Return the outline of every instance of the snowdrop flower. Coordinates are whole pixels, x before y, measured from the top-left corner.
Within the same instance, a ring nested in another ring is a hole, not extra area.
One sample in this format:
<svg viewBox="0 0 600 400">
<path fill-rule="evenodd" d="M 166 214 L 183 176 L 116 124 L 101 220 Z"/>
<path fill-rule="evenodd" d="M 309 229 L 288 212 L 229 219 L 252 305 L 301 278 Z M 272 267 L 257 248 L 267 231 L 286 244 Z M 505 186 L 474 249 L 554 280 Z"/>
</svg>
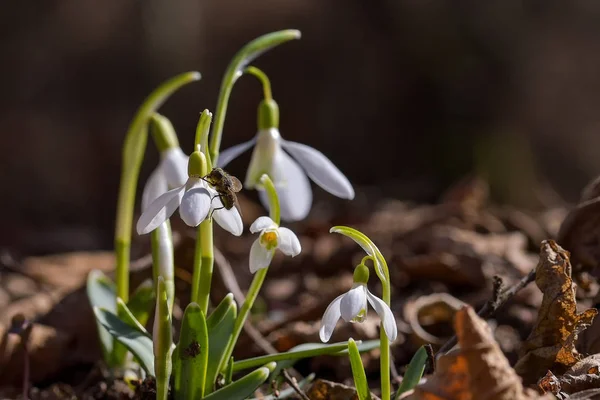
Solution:
<svg viewBox="0 0 600 400">
<path fill-rule="evenodd" d="M 259 178 L 264 174 L 269 175 L 275 184 L 280 202 L 282 219 L 290 221 L 303 220 L 309 213 L 312 201 L 312 192 L 308 178 L 312 179 L 315 183 L 328 192 L 340 198 L 349 199 L 354 199 L 354 189 L 348 180 L 342 173 L 324 154 L 313 148 L 303 144 L 284 140 L 281 136 L 278 128 L 279 116 L 279 110 L 274 100 L 270 99 L 262 101 L 259 107 L 258 127 L 259 131 L 254 139 L 227 149 L 221 153 L 218 162 L 219 167 L 224 167 L 231 161 L 254 145 L 254 148 L 244 185 L 248 189 L 256 188 L 261 189 Z M 268 204 L 264 190 L 260 190 L 260 196 L 263 204 L 266 208 Z"/>
<path fill-rule="evenodd" d="M 156 169 L 152 172 L 145 185 L 142 197 L 142 210 L 144 210 L 157 198 L 170 189 L 184 185 L 188 177 L 187 173 L 188 157 L 179 146 L 178 140 L 172 125 L 167 118 L 159 114 L 154 114 L 150 121 L 151 132 L 156 145 L 159 150 L 161 159 Z"/>
<path fill-rule="evenodd" d="M 217 192 L 203 180 L 200 165 L 204 162 L 203 155 L 199 152 L 193 152 L 189 159 L 188 169 L 189 176 L 184 184 L 168 191 L 157 198 L 149 204 L 138 220 L 136 228 L 139 234 L 146 234 L 154 230 L 171 216 L 178 207 L 181 219 L 188 225 L 193 227 L 197 226 L 208 217 L 212 215 L 217 223 L 224 229 L 237 236 L 241 235 L 243 228 L 241 217 L 236 208 L 229 210 L 225 209 Z"/>
<path fill-rule="evenodd" d="M 294 257 L 301 252 L 301 245 L 296 235 L 290 229 L 278 226 L 270 217 L 263 216 L 256 219 L 250 228 L 250 232 L 255 233 L 261 232 L 251 247 L 249 263 L 250 272 L 254 273 L 260 269 L 268 267 L 272 259 L 276 249 L 278 249 L 286 255 Z"/>
<path fill-rule="evenodd" d="M 382 300 L 371 293 L 366 286 L 369 276 L 369 269 L 363 264 L 359 264 L 354 271 L 354 283 L 350 291 L 339 296 L 333 300 L 327 308 L 323 316 L 319 333 L 321 341 L 326 342 L 330 339 L 337 322 L 341 316 L 347 322 L 362 322 L 366 319 L 367 313 L 367 302 L 373 307 L 381 319 L 383 328 L 390 341 L 394 341 L 397 336 L 397 328 L 395 319 L 388 305 Z"/>
</svg>

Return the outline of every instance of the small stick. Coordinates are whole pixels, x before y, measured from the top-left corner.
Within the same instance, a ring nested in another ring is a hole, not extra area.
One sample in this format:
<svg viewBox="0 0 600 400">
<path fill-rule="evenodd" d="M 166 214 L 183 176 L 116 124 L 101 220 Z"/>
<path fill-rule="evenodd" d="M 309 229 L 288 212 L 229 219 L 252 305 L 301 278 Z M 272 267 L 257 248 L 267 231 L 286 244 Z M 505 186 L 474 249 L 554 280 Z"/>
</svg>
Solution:
<svg viewBox="0 0 600 400">
<path fill-rule="evenodd" d="M 285 380 L 303 400 L 310 400 L 310 399 L 298 385 L 296 379 L 291 377 L 288 373 L 287 370 L 283 369 L 282 374 Z"/>
<path fill-rule="evenodd" d="M 514 285 L 508 289 L 503 291 L 503 280 L 498 276 L 494 276 L 494 283 L 492 299 L 487 302 L 479 311 L 477 315 L 483 319 L 487 319 L 490 317 L 500 308 L 513 297 L 516 293 L 535 280 L 536 273 L 536 269 L 534 268 L 524 277 Z M 438 351 L 436 357 L 437 358 L 448 351 L 457 344 L 457 335 L 453 335 Z"/>
</svg>

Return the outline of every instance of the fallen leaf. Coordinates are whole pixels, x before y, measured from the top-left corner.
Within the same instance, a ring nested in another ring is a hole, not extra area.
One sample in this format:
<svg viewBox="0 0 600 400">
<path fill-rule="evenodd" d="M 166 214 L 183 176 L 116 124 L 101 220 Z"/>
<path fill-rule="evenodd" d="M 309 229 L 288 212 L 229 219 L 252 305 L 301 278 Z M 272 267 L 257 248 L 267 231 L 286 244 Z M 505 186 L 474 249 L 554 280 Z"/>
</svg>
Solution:
<svg viewBox="0 0 600 400">
<path fill-rule="evenodd" d="M 312 400 L 358 400 L 358 396 L 355 389 L 352 387 L 325 380 L 317 379 L 306 394 Z M 372 400 L 378 400 L 377 396 L 371 395 Z"/>
<path fill-rule="evenodd" d="M 524 388 L 520 378 L 512 368 L 493 337 L 490 327 L 484 320 L 480 318 L 470 306 L 465 306 L 456 313 L 454 322 L 459 348 L 441 357 L 438 361 L 435 373 L 415 389 L 414 395 L 410 398 L 416 400 L 513 400 L 550 399 L 554 397 L 541 397 L 532 390 Z"/>
<path fill-rule="evenodd" d="M 581 313 L 577 313 L 575 295 L 575 286 L 571 277 L 572 271 L 568 252 L 551 240 L 541 242 L 540 258 L 536 271 L 536 284 L 544 295 L 535 326 L 523 346 L 521 356 L 514 369 L 524 378 L 525 383 L 534 383 L 549 370 L 561 373 L 581 359 L 575 347 L 578 335 L 583 330 L 590 326 L 597 313 L 596 309 L 589 309 Z"/>
<path fill-rule="evenodd" d="M 405 320 L 411 325 L 413 337 L 417 345 L 429 343 L 437 345 L 443 344 L 452 334 L 451 326 L 455 313 L 465 305 L 465 303 L 446 293 L 435 293 L 430 295 L 422 296 L 405 304 L 404 311 Z M 446 334 L 443 333 L 446 326 L 448 328 Z M 434 333 L 433 331 L 434 326 L 436 328 Z"/>
</svg>

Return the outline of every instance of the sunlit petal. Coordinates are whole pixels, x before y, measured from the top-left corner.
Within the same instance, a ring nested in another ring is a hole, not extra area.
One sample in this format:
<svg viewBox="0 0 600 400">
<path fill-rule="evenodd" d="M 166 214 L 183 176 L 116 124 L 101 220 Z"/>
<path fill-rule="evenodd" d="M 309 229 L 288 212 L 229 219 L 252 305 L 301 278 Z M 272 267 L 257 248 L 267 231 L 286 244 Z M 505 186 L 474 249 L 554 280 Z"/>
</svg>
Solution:
<svg viewBox="0 0 600 400">
<path fill-rule="evenodd" d="M 228 164 L 234 159 L 236 158 L 241 154 L 246 151 L 256 143 L 256 137 L 255 137 L 249 141 L 236 145 L 225 150 L 220 153 L 217 164 L 218 167 L 223 168 Z"/>
<path fill-rule="evenodd" d="M 199 186 L 186 191 L 182 198 L 179 210 L 181 219 L 189 226 L 196 227 L 207 217 L 210 209 L 211 199 L 210 194 L 206 188 Z"/>
<path fill-rule="evenodd" d="M 152 231 L 169 218 L 177 208 L 179 206 L 185 186 L 182 186 L 171 190 L 163 194 L 153 201 L 142 214 L 137 222 L 136 229 L 139 234 L 146 234 Z"/>
<path fill-rule="evenodd" d="M 141 203 L 141 207 L 142 211 L 145 211 L 149 205 L 161 195 L 169 191 L 166 178 L 160 168 L 156 168 L 152 173 L 148 179 L 146 183 L 143 191 Z"/>
<path fill-rule="evenodd" d="M 355 194 L 352 186 L 348 180 L 340 170 L 321 152 L 309 146 L 294 142 L 281 140 L 282 147 L 293 156 L 304 169 L 309 177 L 319 186 L 328 192 L 338 197 L 346 199 L 353 199 Z"/>
<path fill-rule="evenodd" d="M 269 251 L 260 244 L 260 240 L 258 239 L 254 241 L 254 242 L 250 250 L 249 264 L 250 272 L 254 273 L 260 269 L 265 268 L 269 266 L 274 254 L 273 250 Z"/>
<path fill-rule="evenodd" d="M 228 210 L 224 208 L 220 198 L 213 196 L 212 207 L 215 210 L 212 215 L 215 221 L 224 229 L 232 234 L 236 236 L 240 236 L 243 232 L 243 222 L 241 216 L 236 208 L 234 206 L 232 209 Z"/>
<path fill-rule="evenodd" d="M 161 155 L 162 159 L 159 166 L 164 172 L 169 188 L 177 187 L 185 184 L 188 178 L 187 167 L 188 161 L 188 157 L 178 146 L 164 151 Z"/>
<path fill-rule="evenodd" d="M 256 140 L 256 145 L 253 150 L 250 162 L 245 179 L 244 186 L 247 189 L 252 189 L 259 186 L 259 181 L 261 176 L 266 173 L 273 179 L 275 161 L 277 154 L 282 152 L 280 144 L 280 135 L 277 129 L 273 128 L 259 131 Z"/>
<path fill-rule="evenodd" d="M 278 248 L 286 255 L 293 257 L 297 255 L 301 252 L 301 246 L 298 238 L 294 232 L 289 229 L 281 226 L 278 230 L 279 234 L 279 244 Z"/>
<path fill-rule="evenodd" d="M 305 173 L 293 159 L 283 151 L 279 151 L 276 157 L 274 166 L 271 177 L 275 185 L 280 202 L 281 218 L 286 221 L 296 221 L 304 219 L 309 213 L 312 202 L 312 193 L 309 180 Z M 268 209 L 268 198 L 264 190 L 260 190 L 259 193 L 262 204 Z"/>
<path fill-rule="evenodd" d="M 327 308 L 324 313 L 321 323 L 319 334 L 320 338 L 322 342 L 328 342 L 330 338 L 341 315 L 340 310 L 340 305 L 341 301 L 345 294 L 342 294 L 334 299 Z"/>
<path fill-rule="evenodd" d="M 366 296 L 366 290 L 364 285 L 360 284 L 355 287 L 345 294 L 341 301 L 340 306 L 341 315 L 343 319 L 347 322 L 351 322 L 354 318 L 366 312 L 367 301 Z"/>
<path fill-rule="evenodd" d="M 385 302 L 374 295 L 367 290 L 367 296 L 368 300 L 371 305 L 375 310 L 380 317 L 382 321 L 382 325 L 385 332 L 390 341 L 394 341 L 397 336 L 397 327 L 394 315 L 389 307 Z"/>
<path fill-rule="evenodd" d="M 271 228 L 277 228 L 277 226 L 273 220 L 270 217 L 266 216 L 262 216 L 258 218 L 252 223 L 252 224 L 249 229 L 251 233 L 256 233 L 263 230 Z"/>
</svg>

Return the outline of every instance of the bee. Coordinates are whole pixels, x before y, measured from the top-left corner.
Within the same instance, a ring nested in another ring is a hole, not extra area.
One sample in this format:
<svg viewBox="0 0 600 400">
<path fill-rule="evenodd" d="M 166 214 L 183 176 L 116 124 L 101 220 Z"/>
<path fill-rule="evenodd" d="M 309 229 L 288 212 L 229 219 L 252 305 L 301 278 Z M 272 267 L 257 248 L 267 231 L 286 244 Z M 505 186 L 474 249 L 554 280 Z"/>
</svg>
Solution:
<svg viewBox="0 0 600 400">
<path fill-rule="evenodd" d="M 237 198 L 236 193 L 240 191 L 243 187 L 243 186 L 239 179 L 229 174 L 221 168 L 213 168 L 212 171 L 201 179 L 208 183 L 217 191 L 217 195 L 220 199 L 224 207 L 214 208 L 213 212 L 224 208 L 229 210 L 235 207 L 241 215 L 241 210 Z"/>
</svg>

